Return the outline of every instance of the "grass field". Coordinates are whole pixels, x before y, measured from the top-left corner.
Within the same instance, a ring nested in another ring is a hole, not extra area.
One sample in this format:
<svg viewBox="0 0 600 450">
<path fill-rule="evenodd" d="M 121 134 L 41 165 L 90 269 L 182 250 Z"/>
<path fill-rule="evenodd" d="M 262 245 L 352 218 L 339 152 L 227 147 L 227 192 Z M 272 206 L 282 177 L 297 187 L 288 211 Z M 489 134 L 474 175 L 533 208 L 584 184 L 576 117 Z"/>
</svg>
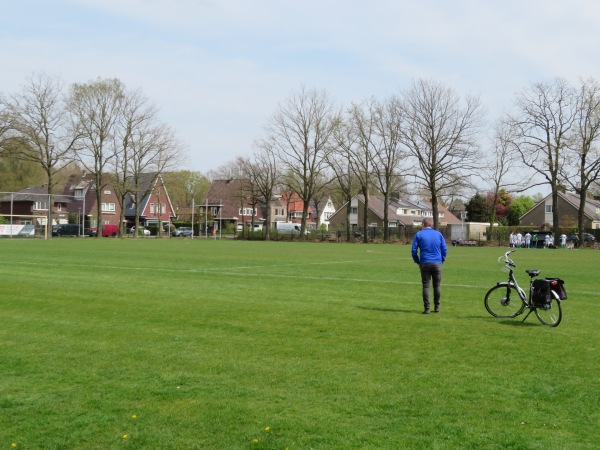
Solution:
<svg viewBox="0 0 600 450">
<path fill-rule="evenodd" d="M 562 323 L 556 328 L 542 326 L 536 318 L 495 319 L 486 312 L 482 300 L 488 288 L 505 277 L 495 262 L 505 248 L 451 248 L 444 269 L 442 313 L 422 316 L 419 275 L 408 246 L 349 244 L 277 243 L 175 239 L 168 240 L 66 239 L 50 240 L 0 240 L 0 288 L 0 448 L 82 448 L 233 449 L 434 449 L 457 448 L 508 449 L 598 448 L 600 415 L 598 271 L 600 252 L 591 250 L 518 250 L 514 255 L 519 281 L 528 282 L 524 269 L 542 268 L 542 275 L 563 277 L 569 297 L 564 303 Z"/>
</svg>

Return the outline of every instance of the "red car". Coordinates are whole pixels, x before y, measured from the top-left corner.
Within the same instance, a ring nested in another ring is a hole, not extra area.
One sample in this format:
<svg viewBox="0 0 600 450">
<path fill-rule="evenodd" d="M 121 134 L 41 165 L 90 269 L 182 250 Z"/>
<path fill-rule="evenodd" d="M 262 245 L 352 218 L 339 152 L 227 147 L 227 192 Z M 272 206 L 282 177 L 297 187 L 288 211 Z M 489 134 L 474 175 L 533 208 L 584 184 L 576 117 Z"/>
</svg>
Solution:
<svg viewBox="0 0 600 450">
<path fill-rule="evenodd" d="M 118 227 L 117 225 L 109 224 L 104 224 L 106 225 L 102 225 L 102 236 L 105 237 L 114 237 L 118 235 Z M 90 228 L 89 231 L 89 236 L 92 237 L 96 237 L 98 233 L 97 228 Z"/>
</svg>

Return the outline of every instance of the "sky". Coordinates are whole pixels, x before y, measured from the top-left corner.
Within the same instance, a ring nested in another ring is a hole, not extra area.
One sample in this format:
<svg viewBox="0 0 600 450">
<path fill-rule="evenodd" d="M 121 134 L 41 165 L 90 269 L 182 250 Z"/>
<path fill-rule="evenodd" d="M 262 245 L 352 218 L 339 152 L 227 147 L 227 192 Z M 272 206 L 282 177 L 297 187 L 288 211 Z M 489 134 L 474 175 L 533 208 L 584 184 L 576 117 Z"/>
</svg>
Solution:
<svg viewBox="0 0 600 450">
<path fill-rule="evenodd" d="M 66 84 L 87 82 L 102 78 L 118 78 L 131 90 L 139 89 L 160 109 L 160 119 L 175 129 L 186 150 L 184 169 L 208 173 L 240 156 L 251 156 L 255 140 L 265 135 L 264 127 L 280 104 L 302 87 L 325 90 L 341 108 L 373 96 L 381 99 L 407 90 L 415 79 L 439 81 L 462 95 L 479 95 L 490 124 L 511 109 L 517 92 L 558 77 L 577 85 L 581 78 L 600 78 L 600 3 L 596 0 L 317 0 L 289 1 L 283 0 L 2 0 L 0 18 L 0 93 L 17 93 L 32 74 L 41 72 L 62 78 Z"/>
</svg>

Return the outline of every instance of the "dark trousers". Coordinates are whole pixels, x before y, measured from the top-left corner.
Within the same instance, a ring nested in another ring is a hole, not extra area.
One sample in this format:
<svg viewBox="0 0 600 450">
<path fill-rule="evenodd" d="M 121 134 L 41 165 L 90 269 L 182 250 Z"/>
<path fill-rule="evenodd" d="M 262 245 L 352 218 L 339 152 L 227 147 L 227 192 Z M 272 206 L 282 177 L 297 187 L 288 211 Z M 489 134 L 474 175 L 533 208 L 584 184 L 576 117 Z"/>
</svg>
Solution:
<svg viewBox="0 0 600 450">
<path fill-rule="evenodd" d="M 441 297 L 442 264 L 430 264 L 420 264 L 420 268 L 422 281 L 422 293 L 424 309 L 430 309 L 430 283 L 433 279 L 434 301 L 434 305 L 439 308 Z"/>
</svg>

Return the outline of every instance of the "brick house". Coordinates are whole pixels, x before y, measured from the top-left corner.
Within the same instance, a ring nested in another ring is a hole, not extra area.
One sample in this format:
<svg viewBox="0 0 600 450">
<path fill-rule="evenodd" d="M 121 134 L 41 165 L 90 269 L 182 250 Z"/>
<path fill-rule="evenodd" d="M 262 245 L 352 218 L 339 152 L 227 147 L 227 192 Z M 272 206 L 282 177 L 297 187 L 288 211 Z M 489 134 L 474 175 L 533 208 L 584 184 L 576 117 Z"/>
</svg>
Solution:
<svg viewBox="0 0 600 450">
<path fill-rule="evenodd" d="M 211 185 L 207 194 L 206 203 L 198 206 L 201 217 L 209 217 L 208 224 L 209 230 L 214 227 L 223 229 L 229 225 L 234 225 L 241 224 L 248 225 L 253 219 L 255 223 L 264 223 L 267 215 L 266 206 L 263 202 L 253 201 L 251 186 L 249 180 L 239 179 L 229 179 L 225 180 L 214 180 Z"/>
<path fill-rule="evenodd" d="M 0 200 L 0 215 L 13 216 L 6 219 L 16 225 L 28 225 L 43 226 L 48 223 L 50 197 L 45 186 L 29 186 L 17 192 L 11 193 L 4 196 Z M 52 195 L 52 225 L 68 223 L 68 209 L 72 199 L 67 196 L 59 195 Z"/>
<path fill-rule="evenodd" d="M 141 199 L 139 201 L 139 213 L 140 225 L 145 226 L 162 224 L 164 229 L 165 224 L 170 224 L 176 217 L 176 212 L 171 202 L 168 192 L 161 175 L 157 173 L 144 173 L 140 175 L 138 186 Z M 131 192 L 125 196 L 125 219 L 129 228 L 135 225 L 135 197 Z"/>
<path fill-rule="evenodd" d="M 118 197 L 112 185 L 108 184 L 102 189 L 101 198 L 101 217 L 97 217 L 97 207 L 96 184 L 94 174 L 88 173 L 84 173 L 80 175 L 71 175 L 64 186 L 63 195 L 67 196 L 72 199 L 68 207 L 69 212 L 84 218 L 85 222 L 85 228 L 98 227 L 99 224 L 104 224 L 119 225 L 119 221 L 121 210 Z"/>
</svg>

